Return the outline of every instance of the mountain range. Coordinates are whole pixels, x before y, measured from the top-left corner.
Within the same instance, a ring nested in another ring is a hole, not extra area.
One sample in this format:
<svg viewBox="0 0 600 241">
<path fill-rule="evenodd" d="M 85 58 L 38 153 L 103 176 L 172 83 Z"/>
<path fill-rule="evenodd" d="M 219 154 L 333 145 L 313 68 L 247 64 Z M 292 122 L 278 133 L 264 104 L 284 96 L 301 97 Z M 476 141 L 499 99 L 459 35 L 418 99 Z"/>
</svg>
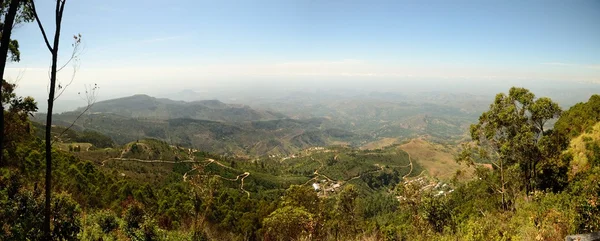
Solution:
<svg viewBox="0 0 600 241">
<path fill-rule="evenodd" d="M 221 154 L 244 155 L 286 155 L 308 147 L 336 145 L 362 146 L 382 139 L 400 141 L 419 136 L 425 136 L 435 141 L 447 142 L 460 141 L 465 135 L 469 123 L 476 119 L 476 115 L 472 114 L 472 109 L 479 106 L 478 98 L 457 98 L 465 101 L 450 102 L 446 100 L 456 98 L 434 93 L 425 95 L 420 103 L 414 96 L 376 92 L 365 96 L 298 94 L 291 98 L 268 99 L 251 101 L 249 105 L 237 103 L 224 103 L 218 100 L 177 101 L 165 98 L 157 98 L 146 95 L 137 95 L 97 102 L 88 109 L 81 107 L 74 111 L 54 115 L 54 125 L 67 127 L 74 123 L 73 127 L 77 130 L 88 130 L 103 133 L 120 145 L 144 138 L 155 138 L 167 141 L 171 144 L 191 147 Z M 39 112 L 35 118 L 39 123 L 45 121 L 45 114 Z M 475 99 L 471 103 L 466 99 Z"/>
</svg>

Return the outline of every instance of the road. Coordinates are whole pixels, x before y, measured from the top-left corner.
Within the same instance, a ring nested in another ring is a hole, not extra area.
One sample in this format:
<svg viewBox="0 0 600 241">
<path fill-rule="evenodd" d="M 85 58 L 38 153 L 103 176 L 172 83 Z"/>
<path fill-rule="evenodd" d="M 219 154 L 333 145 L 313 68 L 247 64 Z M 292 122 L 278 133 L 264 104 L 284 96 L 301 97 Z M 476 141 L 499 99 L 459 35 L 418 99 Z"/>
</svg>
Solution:
<svg viewBox="0 0 600 241">
<path fill-rule="evenodd" d="M 407 152 L 406 152 L 408 156 L 410 164 L 410 170 L 404 177 L 403 175 L 403 179 L 406 179 L 412 172 L 413 168 L 413 164 L 410 154 Z"/>
<path fill-rule="evenodd" d="M 176 161 L 154 160 L 146 160 L 131 158 L 109 158 L 101 162 L 101 166 L 104 166 L 107 161 L 111 161 L 115 160 L 120 161 L 133 161 L 143 163 L 165 163 L 169 164 L 184 163 L 199 163 L 202 161 L 196 161 L 191 159 L 189 160 Z M 190 170 L 184 173 L 182 177 L 183 181 L 186 182 L 188 177 L 188 173 L 196 170 L 202 167 L 202 168 L 214 163 L 215 164 L 227 169 L 237 171 L 235 169 L 225 165 L 213 159 L 207 159 L 207 162 L 203 165 L 194 167 Z M 249 171 L 244 173 L 240 174 L 234 179 L 230 178 L 226 178 L 219 175 L 213 175 L 222 179 L 235 182 L 241 179 L 240 189 L 247 194 L 248 197 L 250 197 L 250 192 L 244 189 L 244 179 L 250 175 Z"/>
</svg>

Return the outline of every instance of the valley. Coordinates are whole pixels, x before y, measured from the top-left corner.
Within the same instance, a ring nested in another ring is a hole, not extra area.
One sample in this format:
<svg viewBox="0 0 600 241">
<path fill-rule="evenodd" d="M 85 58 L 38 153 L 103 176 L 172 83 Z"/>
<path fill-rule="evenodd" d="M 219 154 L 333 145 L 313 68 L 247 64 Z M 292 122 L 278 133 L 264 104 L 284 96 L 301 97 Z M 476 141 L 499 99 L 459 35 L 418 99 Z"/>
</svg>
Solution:
<svg viewBox="0 0 600 241">
<path fill-rule="evenodd" d="M 347 102 L 319 115 L 320 107 L 306 107 L 312 114 L 291 116 L 288 112 L 243 107 L 249 113 L 285 113 L 274 115 L 239 114 L 239 106 L 225 104 L 199 108 L 212 115 L 208 121 L 199 115 L 181 116 L 170 119 L 164 116 L 150 117 L 154 110 L 169 109 L 161 106 L 169 100 L 145 101 L 142 106 L 130 100 L 139 96 L 97 103 L 100 108 L 89 108 L 96 111 L 82 114 L 75 111 L 57 114 L 51 132 L 58 157 L 58 176 L 61 187 L 81 195 L 73 196 L 78 202 L 121 212 L 135 212 L 158 215 L 144 220 L 158 220 L 157 229 L 170 235 L 186 227 L 177 220 L 193 225 L 198 224 L 181 219 L 193 217 L 201 222 L 204 237 L 223 240 L 239 240 L 277 233 L 261 228 L 277 226 L 282 220 L 272 223 L 271 219 L 303 221 L 293 213 L 278 214 L 296 208 L 316 221 L 319 214 L 323 220 L 342 223 L 351 220 L 367 235 L 370 228 L 391 228 L 394 236 L 408 235 L 398 227 L 414 227 L 419 224 L 435 230 L 436 225 L 454 226 L 448 213 L 466 213 L 465 219 L 481 221 L 504 205 L 497 190 L 491 189 L 502 176 L 495 175 L 503 168 L 492 159 L 479 157 L 483 152 L 470 150 L 477 142 L 467 141 L 476 125 L 467 130 L 470 116 L 449 106 L 425 105 L 389 102 Z M 539 177 L 537 186 L 563 189 L 569 179 L 580 185 L 589 186 L 597 160 L 597 115 L 581 117 L 582 113 L 596 113 L 598 96 L 592 96 L 588 102 L 576 105 L 558 120 L 548 120 L 556 128 L 547 133 L 551 145 L 563 143 L 564 138 L 573 138 L 560 154 L 549 154 L 569 161 L 539 164 L 548 175 Z M 334 239 L 337 231 L 334 223 L 321 225 L 327 239 Z M 32 151 L 23 164 L 34 170 L 40 166 L 34 161 L 36 151 Z M 515 169 L 508 169 L 512 184 L 525 182 Z M 44 136 L 42 123 L 33 122 L 34 136 Z M 187 109 L 202 102 L 175 102 Z M 469 234 L 436 232 L 432 236 L 437 237 Z M 111 111 L 116 100 L 120 108 L 135 111 L 127 112 Z M 118 237 L 120 232 L 110 232 L 99 236 Z M 46 115 L 37 112 L 33 120 L 43 120 Z M 510 222 L 519 222 L 521 216 L 509 216 Z M 359 233 L 346 230 L 346 238 Z M 115 215 L 115 219 L 128 218 L 127 214 Z M 528 208 L 516 212 L 533 213 Z M 435 215 L 417 222 L 424 215 Z M 91 196 L 103 196 L 96 201 Z M 573 194 L 565 193 L 565 199 Z M 587 194 L 579 202 L 593 194 Z"/>
<path fill-rule="evenodd" d="M 0 240 L 93 241 L 380 241 L 430 240 L 438 241 L 600 240 L 600 1 L 403 1 L 142 1 L 0 0 Z"/>
</svg>

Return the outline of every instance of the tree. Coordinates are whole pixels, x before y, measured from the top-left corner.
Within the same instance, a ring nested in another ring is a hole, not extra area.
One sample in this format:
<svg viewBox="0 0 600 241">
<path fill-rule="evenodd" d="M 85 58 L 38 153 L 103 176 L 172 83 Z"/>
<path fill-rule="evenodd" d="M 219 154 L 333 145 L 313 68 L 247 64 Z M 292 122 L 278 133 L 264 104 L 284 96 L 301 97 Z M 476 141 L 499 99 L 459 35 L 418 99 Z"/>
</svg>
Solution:
<svg viewBox="0 0 600 241">
<path fill-rule="evenodd" d="M 340 192 L 336 204 L 336 211 L 338 215 L 341 230 L 346 230 L 347 234 L 358 234 L 358 226 L 359 218 L 357 200 L 359 194 L 357 188 L 351 184 L 347 184 Z"/>
<path fill-rule="evenodd" d="M 34 18 L 30 8 L 27 7 L 27 2 L 29 1 L 23 0 L 2 0 L 0 3 L 0 15 L 5 16 L 0 23 L 0 30 L 4 32 L 4 28 L 10 28 L 10 32 L 17 27 L 22 23 L 30 22 L 34 20 Z M 19 44 L 18 40 L 9 38 L 9 42 L 6 46 L 8 47 L 8 52 L 5 58 L 0 61 L 5 61 L 20 62 L 20 57 Z M 12 10 L 10 5 L 17 1 L 17 6 L 14 18 L 10 17 L 8 17 L 9 12 L 14 11 L 14 7 Z M 7 24 L 10 19 L 11 18 L 12 24 Z"/>
<path fill-rule="evenodd" d="M 2 13 L 7 12 L 4 16 L 4 22 L 0 24 L 1 26 L 2 32 L 0 40 L 0 81 L 4 81 L 4 74 L 9 50 L 11 54 L 11 61 L 20 61 L 20 55 L 18 49 L 18 41 L 10 39 L 13 27 L 17 23 L 24 21 L 31 21 L 32 17 L 29 11 L 23 10 L 22 4 L 25 2 L 22 0 L 10 0 L 7 10 L 6 5 L 6 1 L 2 1 L 2 5 L 0 5 L 0 12 Z M 3 162 L 4 144 L 4 106 L 0 104 L 0 129 L 3 131 L 0 131 L 0 166 Z M 3 84 L 0 87 L 0 96 L 2 94 Z M 22 8 L 22 12 L 18 10 Z"/>
<path fill-rule="evenodd" d="M 313 229 L 313 217 L 314 215 L 307 211 L 304 207 L 285 206 L 276 210 L 263 220 L 263 225 L 266 231 L 267 237 L 272 237 L 277 240 L 295 240 L 303 234 L 309 234 Z"/>
<path fill-rule="evenodd" d="M 550 157 L 558 156 L 560 150 L 548 148 L 552 141 L 546 141 L 552 137 L 551 132 L 545 130 L 546 123 L 550 120 L 559 117 L 561 110 L 559 106 L 550 99 L 545 97 L 537 99 L 528 89 L 512 87 L 508 95 L 501 93 L 497 95 L 489 110 L 481 115 L 477 124 L 471 125 L 470 132 L 474 145 L 463 145 L 463 152 L 459 155 L 458 160 L 473 164 L 475 159 L 489 162 L 500 172 L 499 179 L 500 184 L 493 187 L 502 197 L 502 207 L 508 209 L 507 190 L 508 181 L 506 173 L 509 167 L 517 167 L 520 171 L 527 194 L 536 188 L 535 182 L 540 162 Z"/>
<path fill-rule="evenodd" d="M 291 185 L 285 192 L 283 199 L 283 205 L 287 206 L 304 207 L 308 211 L 314 214 L 316 213 L 319 205 L 319 200 L 316 192 L 311 188 L 307 186 L 295 185 Z"/>
<path fill-rule="evenodd" d="M 45 214 L 43 227 L 45 239 L 50 240 L 50 220 L 51 212 L 50 208 L 51 194 L 52 146 L 51 138 L 52 116 L 53 109 L 55 98 L 57 78 L 57 73 L 59 69 L 58 64 L 58 55 L 62 21 L 66 0 L 57 0 L 55 7 L 55 29 L 53 41 L 53 44 L 51 45 L 47 35 L 35 7 L 35 2 L 32 0 L 28 2 L 29 6 L 41 32 L 45 43 L 52 56 L 52 61 L 50 73 L 50 79 L 48 103 L 45 136 L 46 173 L 45 188 Z M 75 35 L 74 38 L 75 42 L 73 46 L 78 45 L 81 41 L 81 35 Z"/>
<path fill-rule="evenodd" d="M 577 136 L 584 132 L 596 124 L 600 119 L 600 95 L 596 94 L 591 96 L 587 102 L 578 103 L 572 107 L 562 115 L 560 119 L 555 123 L 555 129 L 562 134 L 572 138 Z"/>
<path fill-rule="evenodd" d="M 17 144 L 29 139 L 33 138 L 33 129 L 29 120 L 28 117 L 37 110 L 37 104 L 32 97 L 25 97 L 17 96 L 14 92 L 16 86 L 3 81 L 2 86 L 3 91 L 1 101 L 2 106 L 8 106 L 8 110 L 3 110 L 4 114 L 3 118 L 5 121 L 5 125 L 3 128 L 3 138 L 1 143 L 10 159 L 16 159 L 15 153 Z"/>
</svg>

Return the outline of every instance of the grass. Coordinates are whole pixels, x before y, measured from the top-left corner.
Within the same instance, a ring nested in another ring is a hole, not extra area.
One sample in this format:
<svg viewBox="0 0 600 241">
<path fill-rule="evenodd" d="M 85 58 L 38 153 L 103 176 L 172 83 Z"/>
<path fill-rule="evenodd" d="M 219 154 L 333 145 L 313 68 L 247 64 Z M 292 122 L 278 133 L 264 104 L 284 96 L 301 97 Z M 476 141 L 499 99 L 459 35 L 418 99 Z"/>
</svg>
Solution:
<svg viewBox="0 0 600 241">
<path fill-rule="evenodd" d="M 381 139 L 376 141 L 370 142 L 360 147 L 361 150 L 368 150 L 381 149 L 383 148 L 397 143 L 398 139 L 399 138 L 393 138 L 385 137 Z"/>
<path fill-rule="evenodd" d="M 587 143 L 596 142 L 596 143 L 600 142 L 600 122 L 597 123 L 588 131 L 571 140 L 567 151 L 571 153 L 574 159 L 571 161 L 572 169 L 572 174 L 575 174 L 580 171 L 588 167 L 588 157 L 587 155 L 590 150 L 587 150 Z"/>
<path fill-rule="evenodd" d="M 438 144 L 434 144 L 421 138 L 417 138 L 399 146 L 399 148 L 410 154 L 413 161 L 417 161 L 430 175 L 436 178 L 447 180 L 453 177 L 457 170 L 467 171 L 467 173 L 472 173 L 472 168 L 468 168 L 467 166 L 458 164 L 454 159 L 455 151 Z"/>
</svg>

